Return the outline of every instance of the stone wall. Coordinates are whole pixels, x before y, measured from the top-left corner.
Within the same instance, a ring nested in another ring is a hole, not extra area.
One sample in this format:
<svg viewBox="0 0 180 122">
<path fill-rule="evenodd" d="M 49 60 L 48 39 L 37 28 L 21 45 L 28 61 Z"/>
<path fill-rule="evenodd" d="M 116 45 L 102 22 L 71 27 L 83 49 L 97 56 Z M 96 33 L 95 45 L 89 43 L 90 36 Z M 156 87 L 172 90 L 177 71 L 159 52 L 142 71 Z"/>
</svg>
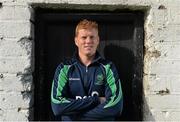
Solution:
<svg viewBox="0 0 180 122">
<path fill-rule="evenodd" d="M 145 12 L 145 21 L 144 26 L 145 32 L 144 45 L 145 49 L 144 60 L 144 74 L 143 78 L 144 94 L 144 120 L 154 120 L 158 121 L 165 120 L 180 120 L 180 52 L 180 13 L 179 9 L 180 5 L 180 0 L 172 0 L 174 1 L 166 0 L 0 0 L 0 121 L 17 120 L 22 120 L 24 121 L 33 120 L 33 95 L 34 93 L 33 78 L 32 74 L 34 70 L 34 11 L 36 7 L 56 9 L 61 8 L 70 9 L 108 10 L 112 11 L 118 9 L 139 10 Z"/>
</svg>

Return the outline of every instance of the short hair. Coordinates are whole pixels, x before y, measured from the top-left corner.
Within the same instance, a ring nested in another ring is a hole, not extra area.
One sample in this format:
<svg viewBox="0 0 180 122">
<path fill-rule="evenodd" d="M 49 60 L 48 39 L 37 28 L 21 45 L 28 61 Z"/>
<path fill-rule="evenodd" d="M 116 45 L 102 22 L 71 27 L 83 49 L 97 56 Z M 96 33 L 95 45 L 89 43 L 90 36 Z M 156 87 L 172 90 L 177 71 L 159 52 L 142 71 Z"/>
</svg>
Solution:
<svg viewBox="0 0 180 122">
<path fill-rule="evenodd" d="M 78 31 L 81 29 L 92 29 L 93 28 L 97 30 L 98 33 L 98 26 L 97 22 L 85 19 L 84 19 L 82 20 L 77 24 L 75 32 L 75 36 L 79 35 L 78 34 Z"/>
</svg>

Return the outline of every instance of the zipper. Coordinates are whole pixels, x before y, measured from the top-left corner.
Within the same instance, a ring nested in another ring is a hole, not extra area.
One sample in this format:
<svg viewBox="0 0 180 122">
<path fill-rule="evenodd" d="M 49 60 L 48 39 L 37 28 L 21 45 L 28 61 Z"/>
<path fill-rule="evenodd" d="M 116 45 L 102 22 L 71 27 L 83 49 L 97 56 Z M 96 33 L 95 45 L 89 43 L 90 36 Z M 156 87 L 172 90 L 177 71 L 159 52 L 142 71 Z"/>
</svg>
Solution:
<svg viewBox="0 0 180 122">
<path fill-rule="evenodd" d="M 88 67 L 86 65 L 86 74 L 88 71 Z"/>
<path fill-rule="evenodd" d="M 85 91 L 88 95 L 88 88 L 87 90 L 88 84 L 87 86 L 88 82 L 88 67 L 86 65 L 85 70 L 84 81 L 84 85 Z"/>
</svg>

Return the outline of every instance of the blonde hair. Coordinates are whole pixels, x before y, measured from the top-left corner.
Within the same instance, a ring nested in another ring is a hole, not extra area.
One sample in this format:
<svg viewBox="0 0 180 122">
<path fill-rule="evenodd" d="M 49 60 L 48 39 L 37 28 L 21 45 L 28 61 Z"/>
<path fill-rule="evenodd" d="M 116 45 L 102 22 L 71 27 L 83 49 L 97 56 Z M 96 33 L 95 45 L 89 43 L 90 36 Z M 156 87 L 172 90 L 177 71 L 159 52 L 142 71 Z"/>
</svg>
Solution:
<svg viewBox="0 0 180 122">
<path fill-rule="evenodd" d="M 98 24 L 94 21 L 89 20 L 85 19 L 82 20 L 77 24 L 75 32 L 75 36 L 79 35 L 78 34 L 78 31 L 81 29 L 92 29 L 93 28 L 97 30 L 98 33 Z"/>
</svg>

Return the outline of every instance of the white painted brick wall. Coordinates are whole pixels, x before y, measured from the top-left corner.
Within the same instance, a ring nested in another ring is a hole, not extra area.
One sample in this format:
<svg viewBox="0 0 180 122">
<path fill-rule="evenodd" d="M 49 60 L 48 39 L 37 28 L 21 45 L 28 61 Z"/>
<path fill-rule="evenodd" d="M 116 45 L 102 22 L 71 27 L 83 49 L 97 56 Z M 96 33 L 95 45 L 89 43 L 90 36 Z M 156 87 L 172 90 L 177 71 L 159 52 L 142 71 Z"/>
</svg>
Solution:
<svg viewBox="0 0 180 122">
<path fill-rule="evenodd" d="M 27 36 L 26 37 L 30 36 L 31 29 L 30 26 L 30 22 L 22 21 L 14 20 L 16 21 L 10 21 L 12 20 L 8 21 L 9 20 L 5 21 L 1 20 L 0 23 L 0 28 L 1 26 L 0 31 L 2 36 L 3 34 L 3 37 L 14 38 L 19 38 L 23 37 Z"/>
<path fill-rule="evenodd" d="M 21 58 L 21 57 L 16 58 L 18 57 L 3 57 L 5 58 L 0 58 L 0 68 L 2 73 L 11 73 L 26 72 L 26 68 L 29 68 L 31 64 L 30 59 L 28 59 L 25 57 Z"/>
<path fill-rule="evenodd" d="M 7 74 L 3 74 L 3 78 L 0 79 L 0 91 L 7 92 L 14 92 L 12 91 L 17 92 L 26 91 L 30 91 L 34 89 L 32 82 L 33 81 L 33 77 L 31 75 L 27 75 L 26 79 L 23 81 L 21 81 L 21 75 L 17 76 L 17 74 L 13 74 L 5 73 Z"/>
<path fill-rule="evenodd" d="M 180 88 L 179 90 L 180 84 L 179 85 L 180 80 L 180 76 L 176 75 L 159 75 L 161 76 L 156 75 L 155 76 L 151 76 L 149 80 L 150 84 L 149 82 L 149 91 L 152 95 L 154 93 L 158 93 L 158 91 L 162 90 L 166 90 L 166 88 L 169 89 L 171 94 L 180 94 Z"/>
<path fill-rule="evenodd" d="M 81 4 L 91 6 L 88 8 L 101 9 L 112 9 L 121 8 L 119 9 L 128 8 L 134 10 L 141 10 L 145 11 L 145 8 L 149 8 L 146 15 L 144 29 L 145 27 L 145 35 L 144 42 L 145 46 L 144 71 L 144 77 L 143 81 L 144 89 L 144 120 L 167 121 L 180 121 L 180 52 L 180 13 L 179 9 L 180 5 L 180 0 L 104 0 L 0 0 L 2 7 L 0 7 L 0 75 L 3 76 L 0 80 L 0 121 L 16 120 L 17 121 L 21 120 L 24 121 L 28 120 L 29 112 L 32 103 L 33 92 L 32 73 L 34 65 L 33 64 L 33 40 L 27 39 L 31 36 L 34 40 L 33 30 L 33 26 L 29 19 L 33 20 L 33 9 L 31 8 L 31 4 L 38 4 L 45 3 L 44 7 L 49 7 L 48 4 L 53 4 L 53 6 L 64 8 L 61 4 L 67 3 L 70 5 L 65 7 L 73 8 L 72 4 Z M 105 8 L 92 5 L 115 5 L 112 7 L 107 7 Z M 27 91 L 31 97 L 23 97 L 23 92 Z M 23 83 L 21 78 L 25 76 L 27 82 Z M 84 7 L 74 6 L 74 8 L 79 9 Z M 168 88 L 168 93 L 160 93 L 163 91 L 167 91 Z M 160 5 L 162 7 L 158 9 Z"/>
<path fill-rule="evenodd" d="M 163 5 L 166 9 L 158 9 L 158 6 L 153 8 L 150 15 L 154 17 L 147 21 L 152 24 L 148 31 L 151 33 L 150 38 L 146 37 L 145 42 L 146 47 L 150 52 L 146 53 L 145 58 L 145 68 L 144 68 L 146 75 L 144 75 L 144 88 L 147 103 L 146 107 L 150 109 L 150 114 L 145 115 L 145 120 L 169 121 L 179 121 L 180 119 L 178 114 L 180 113 L 180 89 L 179 85 L 180 81 L 180 54 L 178 53 L 180 49 L 179 33 L 178 32 L 180 28 L 179 17 L 179 13 L 178 8 L 180 1 L 176 1 L 160 0 L 156 5 Z M 157 52 L 160 54 L 156 55 L 152 52 Z"/>
<path fill-rule="evenodd" d="M 32 30 L 31 29 L 30 19 L 31 15 L 27 3 L 21 1 L 1 0 L 3 6 L 0 9 L 0 76 L 1 74 L 0 83 L 0 121 L 10 121 L 14 120 L 19 121 L 25 121 L 29 120 L 29 113 L 33 106 L 33 90 L 34 90 L 32 74 L 33 69 L 32 62 L 33 55 L 32 52 L 32 47 L 33 43 L 30 39 Z"/>
<path fill-rule="evenodd" d="M 0 45 L 1 46 L 0 51 L 0 57 L 28 57 L 29 55 L 27 51 L 27 50 L 23 44 L 22 46 L 22 44 L 18 39 L 12 38 L 5 38 L 1 40 Z M 29 52 L 31 48 L 31 44 L 28 45 L 29 50 L 28 50 Z M 8 49 L 10 50 L 7 50 Z"/>
<path fill-rule="evenodd" d="M 0 20 L 20 20 L 29 21 L 30 17 L 29 7 L 28 9 L 28 7 L 20 6 L 12 6 L 8 5 L 10 6 L 3 6 L 0 12 L 1 16 L 0 15 Z"/>
<path fill-rule="evenodd" d="M 152 113 L 154 117 L 153 120 L 164 121 L 169 121 L 176 120 L 176 121 L 180 120 L 180 115 L 179 117 L 180 111 L 174 111 L 170 109 L 168 110 L 163 110 L 165 111 L 162 110 L 152 109 Z"/>
<path fill-rule="evenodd" d="M 0 103 L 0 107 L 2 110 L 11 109 L 25 108 L 29 108 L 30 100 L 29 98 L 23 98 L 23 95 L 21 93 L 17 92 L 3 92 L 5 93 L 1 93 L 1 101 L 3 101 L 1 105 Z"/>
<path fill-rule="evenodd" d="M 1 120 L 4 121 L 8 121 L 6 120 L 11 121 L 15 121 L 13 120 L 20 121 L 28 121 L 28 116 L 27 118 L 28 114 L 29 114 L 27 109 L 19 111 L 17 110 L 11 109 L 7 109 L 3 111 L 2 110 L 2 115 L 3 115 L 1 119 L 0 117 L 0 122 Z"/>
</svg>

